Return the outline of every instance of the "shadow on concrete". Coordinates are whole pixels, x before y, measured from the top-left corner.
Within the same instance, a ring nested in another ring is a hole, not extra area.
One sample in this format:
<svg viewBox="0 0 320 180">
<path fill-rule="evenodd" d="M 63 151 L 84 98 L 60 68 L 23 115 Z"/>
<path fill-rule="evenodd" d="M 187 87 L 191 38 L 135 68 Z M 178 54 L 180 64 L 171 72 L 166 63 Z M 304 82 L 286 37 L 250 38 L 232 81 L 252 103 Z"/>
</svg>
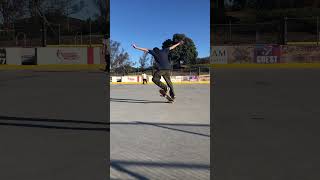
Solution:
<svg viewBox="0 0 320 180">
<path fill-rule="evenodd" d="M 130 99 L 124 99 L 114 98 L 110 98 L 111 103 L 112 102 L 116 102 L 129 103 L 138 103 L 143 104 L 162 103 L 168 103 L 170 102 L 162 101 L 154 101 L 146 100 Z"/>
<path fill-rule="evenodd" d="M 114 169 L 123 173 L 125 173 L 130 176 L 136 178 L 134 179 L 143 180 L 150 180 L 144 176 L 137 173 L 131 171 L 119 164 L 115 162 L 111 162 L 111 167 Z"/>
<path fill-rule="evenodd" d="M 0 126 L 14 126 L 19 127 L 40 128 L 55 129 L 76 130 L 97 131 L 103 131 L 110 132 L 109 123 L 100 122 L 88 121 L 69 120 L 57 119 L 53 119 L 33 118 L 20 117 L 4 116 L 0 116 Z M 52 123 L 59 123 L 62 125 L 49 125 Z M 95 125 L 95 127 L 89 127 L 93 125 Z M 74 125 L 70 125 L 71 124 L 76 124 Z"/>
<path fill-rule="evenodd" d="M 205 137 L 209 137 L 210 139 L 210 135 L 199 133 L 185 130 L 174 128 L 161 125 L 157 124 L 142 122 L 136 122 L 138 123 L 146 125 L 149 125 L 161 128 L 172 130 L 182 132 L 191 134 L 196 135 L 202 136 Z"/>
<path fill-rule="evenodd" d="M 113 160 L 112 160 L 111 161 L 111 168 L 113 168 L 123 173 L 125 173 L 137 179 L 142 180 L 149 180 L 149 178 L 135 172 L 130 171 L 127 167 L 132 166 L 136 166 L 134 167 L 140 166 L 154 168 L 172 168 L 179 169 L 206 170 L 210 171 L 210 165 L 202 164 L 182 163 L 168 162 L 170 163 L 156 162 L 136 161 Z"/>
<path fill-rule="evenodd" d="M 208 124 L 191 124 L 175 123 L 162 123 L 154 122 L 151 124 L 160 125 L 175 126 L 184 126 L 189 127 L 187 126 L 194 127 L 210 127 L 210 125 Z M 139 125 L 138 122 L 112 122 L 108 124 L 115 125 Z M 139 122 L 142 123 L 144 122 Z"/>
<path fill-rule="evenodd" d="M 209 137 L 210 139 L 210 135 L 196 132 L 188 131 L 189 130 L 180 129 L 172 127 L 173 126 L 184 127 L 182 126 L 189 127 L 210 127 L 210 125 L 206 124 L 187 124 L 165 123 L 158 123 L 142 122 L 136 121 L 138 122 L 111 122 L 110 125 L 146 125 L 153 126 L 170 130 L 186 133 L 190 134 L 197 135 L 205 137 Z"/>
</svg>

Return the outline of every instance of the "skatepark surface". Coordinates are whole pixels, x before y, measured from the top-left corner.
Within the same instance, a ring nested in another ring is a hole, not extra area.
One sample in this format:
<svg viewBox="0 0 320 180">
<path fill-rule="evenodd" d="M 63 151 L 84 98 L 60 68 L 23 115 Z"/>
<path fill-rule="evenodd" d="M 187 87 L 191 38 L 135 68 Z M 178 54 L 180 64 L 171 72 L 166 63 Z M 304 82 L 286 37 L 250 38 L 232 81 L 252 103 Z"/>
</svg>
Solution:
<svg viewBox="0 0 320 180">
<path fill-rule="evenodd" d="M 108 167 L 106 162 L 108 158 L 108 152 L 109 148 L 107 143 L 109 131 L 107 119 L 106 82 L 105 74 L 100 72 L 62 72 L 23 70 L 0 70 L 0 139 L 1 143 L 0 154 L 0 179 L 5 180 L 19 180 L 23 179 L 38 180 L 69 180 L 73 179 L 80 180 L 99 180 L 106 179 Z"/>
<path fill-rule="evenodd" d="M 109 130 L 106 80 L 105 74 L 100 72 L 61 72 L 25 70 L 0 70 L 0 136 L 2 144 L 0 150 L 0 179 L 65 180 L 75 179 L 80 180 L 104 180 L 110 169 L 110 177 L 114 180 L 155 179 L 195 179 L 206 180 L 210 179 L 210 158 L 214 158 L 211 165 L 214 169 L 211 179 L 222 180 L 281 180 L 320 179 L 318 162 L 320 161 L 318 141 L 320 137 L 319 129 L 320 109 L 319 102 L 320 82 L 320 69 L 314 68 L 218 68 L 212 70 L 213 84 L 175 85 L 177 99 L 174 104 L 168 104 L 164 98 L 160 96 L 156 85 L 111 85 L 110 103 L 111 121 Z M 109 158 L 108 136 L 110 132 L 110 168 L 106 162 Z M 212 137 L 211 150 L 210 155 L 210 137 Z M 212 119 L 210 124 L 210 110 Z"/>
<path fill-rule="evenodd" d="M 214 169 L 212 179 L 221 180 L 294 180 L 308 179 L 311 180 L 320 179 L 320 167 L 319 163 L 320 157 L 319 153 L 320 147 L 318 142 L 320 137 L 319 129 L 320 125 L 320 85 L 319 81 L 320 77 L 320 68 L 295 68 L 217 68 L 212 71 L 214 82 L 211 92 L 212 129 L 214 133 L 211 146 L 211 151 L 214 157 L 212 165 Z"/>
<path fill-rule="evenodd" d="M 128 180 L 141 179 L 143 180 L 152 179 L 186 179 L 201 180 L 210 178 L 210 104 L 210 85 L 206 84 L 198 85 L 174 85 L 177 98 L 173 104 L 167 103 L 165 98 L 160 96 L 158 89 L 155 85 L 111 85 L 110 104 L 111 120 L 110 131 L 110 159 L 111 161 L 110 174 L 111 179 Z"/>
</svg>

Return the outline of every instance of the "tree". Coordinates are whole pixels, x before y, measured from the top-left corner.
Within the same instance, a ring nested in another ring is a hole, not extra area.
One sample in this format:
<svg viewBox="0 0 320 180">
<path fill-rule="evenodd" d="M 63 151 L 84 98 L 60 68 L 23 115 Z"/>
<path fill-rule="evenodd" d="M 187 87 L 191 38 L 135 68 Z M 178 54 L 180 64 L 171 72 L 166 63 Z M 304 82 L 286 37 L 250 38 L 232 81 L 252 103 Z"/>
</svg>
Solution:
<svg viewBox="0 0 320 180">
<path fill-rule="evenodd" d="M 70 29 L 70 23 L 69 19 L 70 15 L 76 14 L 77 13 L 83 10 L 87 5 L 86 5 L 84 0 L 32 0 L 28 0 L 29 2 L 29 12 L 34 22 L 33 23 L 41 21 L 41 23 L 45 22 L 49 27 L 52 31 L 56 31 L 46 22 L 50 18 L 49 23 L 53 23 L 51 22 L 58 23 L 65 22 L 66 25 L 69 33 Z"/>
<path fill-rule="evenodd" d="M 37 9 L 38 8 L 43 14 L 48 15 L 53 15 L 67 17 L 73 14 L 75 14 L 79 12 L 84 9 L 87 5 L 85 4 L 84 0 L 53 0 L 28 0 L 28 9 L 31 17 L 32 16 L 38 16 Z"/>
<path fill-rule="evenodd" d="M 103 33 L 107 33 L 107 26 L 110 22 L 109 21 L 110 17 L 110 13 L 106 10 L 109 9 L 110 5 L 110 0 L 92 0 L 95 6 L 96 6 L 98 10 L 98 14 L 96 14 L 97 19 L 99 27 L 102 31 Z"/>
<path fill-rule="evenodd" d="M 196 47 L 192 39 L 183 34 L 174 34 L 172 39 L 167 39 L 167 40 L 163 42 L 162 48 L 166 48 L 169 47 L 182 40 L 184 41 L 184 44 L 180 46 L 179 46 L 171 51 L 170 50 L 169 57 L 170 59 L 173 64 L 173 66 L 178 68 L 182 65 L 180 64 L 187 65 L 196 64 L 196 61 L 198 54 Z"/>
<path fill-rule="evenodd" d="M 111 70 L 116 71 L 116 72 L 121 71 L 122 73 L 126 73 L 129 66 L 130 68 L 133 64 L 129 59 L 129 54 L 126 52 L 125 52 L 123 48 L 120 48 L 121 46 L 120 42 L 110 40 L 110 66 Z"/>
<path fill-rule="evenodd" d="M 25 14 L 25 10 L 26 4 L 25 0 L 0 0 L 0 16 L 3 22 L 4 28 L 6 29 L 10 29 L 12 24 L 14 23 L 16 19 L 24 15 Z"/>
<path fill-rule="evenodd" d="M 142 71 L 148 66 L 149 56 L 148 58 L 148 53 L 143 53 L 143 54 L 139 59 L 139 63 L 141 71 Z"/>
</svg>

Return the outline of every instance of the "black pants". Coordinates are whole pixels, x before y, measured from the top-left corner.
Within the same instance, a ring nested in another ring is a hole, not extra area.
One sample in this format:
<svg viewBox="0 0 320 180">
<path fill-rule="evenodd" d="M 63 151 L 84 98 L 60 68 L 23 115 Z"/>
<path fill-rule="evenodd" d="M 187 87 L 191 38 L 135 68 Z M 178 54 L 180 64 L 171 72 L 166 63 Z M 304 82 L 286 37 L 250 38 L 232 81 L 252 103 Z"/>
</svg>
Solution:
<svg viewBox="0 0 320 180">
<path fill-rule="evenodd" d="M 146 83 L 147 85 L 147 79 L 143 79 L 143 84 L 145 84 Z"/>
<path fill-rule="evenodd" d="M 157 70 L 154 74 L 152 80 L 154 83 L 162 89 L 166 91 L 167 91 L 167 88 L 168 85 L 170 89 L 170 95 L 171 97 L 175 97 L 175 95 L 173 87 L 170 76 L 170 70 Z M 163 77 L 167 84 L 167 85 L 166 87 L 166 85 L 160 81 L 162 75 L 162 77 Z"/>
</svg>

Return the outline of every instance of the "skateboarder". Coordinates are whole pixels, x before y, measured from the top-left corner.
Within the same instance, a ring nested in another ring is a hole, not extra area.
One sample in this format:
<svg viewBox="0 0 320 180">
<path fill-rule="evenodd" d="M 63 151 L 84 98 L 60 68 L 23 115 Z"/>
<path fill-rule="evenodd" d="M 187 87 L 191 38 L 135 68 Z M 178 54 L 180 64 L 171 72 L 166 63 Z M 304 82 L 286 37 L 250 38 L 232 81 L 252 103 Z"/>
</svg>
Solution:
<svg viewBox="0 0 320 180">
<path fill-rule="evenodd" d="M 169 55 L 169 51 L 173 49 L 182 44 L 183 44 L 183 41 L 179 41 L 181 42 L 175 44 L 172 46 L 168 48 L 162 49 L 160 51 L 160 49 L 156 47 L 152 50 L 145 48 L 138 47 L 136 46 L 138 45 L 132 44 L 133 48 L 149 53 L 153 56 L 156 62 L 156 69 L 158 69 L 154 72 L 152 80 L 155 84 L 161 88 L 160 93 L 164 96 L 168 96 L 173 100 L 176 98 L 173 87 L 170 76 L 170 73 L 171 67 L 168 55 Z M 163 77 L 167 84 L 168 85 L 166 85 L 160 81 L 162 75 L 162 77 Z"/>
</svg>

